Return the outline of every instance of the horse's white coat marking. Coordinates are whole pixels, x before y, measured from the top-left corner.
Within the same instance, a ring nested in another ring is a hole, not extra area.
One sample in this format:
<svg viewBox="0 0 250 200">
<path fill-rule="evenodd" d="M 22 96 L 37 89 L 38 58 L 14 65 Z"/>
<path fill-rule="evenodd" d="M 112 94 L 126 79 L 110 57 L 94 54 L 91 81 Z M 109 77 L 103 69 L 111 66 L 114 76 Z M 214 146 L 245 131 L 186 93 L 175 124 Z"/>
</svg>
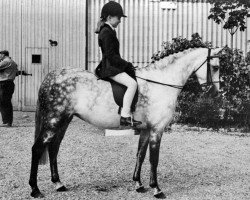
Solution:
<svg viewBox="0 0 250 200">
<path fill-rule="evenodd" d="M 51 131 L 47 131 L 45 136 L 44 137 L 43 143 L 49 143 L 53 137 L 54 137 L 55 133 Z"/>
</svg>

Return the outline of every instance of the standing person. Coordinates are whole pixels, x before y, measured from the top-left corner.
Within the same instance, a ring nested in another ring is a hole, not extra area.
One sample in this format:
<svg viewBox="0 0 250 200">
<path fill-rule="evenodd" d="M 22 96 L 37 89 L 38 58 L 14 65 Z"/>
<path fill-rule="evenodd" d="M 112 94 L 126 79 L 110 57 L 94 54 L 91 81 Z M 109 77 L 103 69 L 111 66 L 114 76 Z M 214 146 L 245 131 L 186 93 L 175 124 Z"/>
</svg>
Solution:
<svg viewBox="0 0 250 200">
<path fill-rule="evenodd" d="M 137 81 L 129 75 L 135 76 L 134 68 L 132 63 L 128 62 L 121 58 L 119 50 L 119 42 L 115 30 L 121 21 L 121 17 L 126 17 L 120 4 L 114 1 L 110 1 L 104 5 L 101 11 L 101 20 L 98 22 L 96 32 L 98 34 L 98 42 L 102 52 L 102 59 L 100 72 L 99 74 L 100 78 L 109 78 L 127 87 L 126 91 L 123 98 L 123 106 L 121 111 L 120 126 L 130 126 L 134 127 L 142 123 L 142 122 L 134 120 L 131 114 L 131 105 L 135 94 L 137 89 Z"/>
<path fill-rule="evenodd" d="M 3 124 L 1 126 L 7 127 L 11 127 L 12 126 L 13 118 L 13 108 L 11 100 L 13 95 L 15 86 L 14 81 L 15 78 L 18 70 L 17 69 L 17 65 L 9 56 L 9 52 L 5 50 L 4 51 L 0 51 L 0 110 L 2 117 Z"/>
</svg>

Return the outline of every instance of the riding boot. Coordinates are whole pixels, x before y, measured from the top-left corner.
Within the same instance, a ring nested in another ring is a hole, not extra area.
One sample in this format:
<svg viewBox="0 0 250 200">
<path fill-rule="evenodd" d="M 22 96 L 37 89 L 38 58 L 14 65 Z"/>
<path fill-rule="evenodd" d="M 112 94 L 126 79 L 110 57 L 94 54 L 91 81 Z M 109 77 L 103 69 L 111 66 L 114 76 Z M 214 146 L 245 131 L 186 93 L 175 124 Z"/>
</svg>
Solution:
<svg viewBox="0 0 250 200">
<path fill-rule="evenodd" d="M 129 117 L 122 117 L 121 115 L 120 121 L 120 125 L 123 126 L 128 126 L 135 127 L 141 124 L 143 123 L 140 121 L 134 120 L 133 118 Z"/>
</svg>

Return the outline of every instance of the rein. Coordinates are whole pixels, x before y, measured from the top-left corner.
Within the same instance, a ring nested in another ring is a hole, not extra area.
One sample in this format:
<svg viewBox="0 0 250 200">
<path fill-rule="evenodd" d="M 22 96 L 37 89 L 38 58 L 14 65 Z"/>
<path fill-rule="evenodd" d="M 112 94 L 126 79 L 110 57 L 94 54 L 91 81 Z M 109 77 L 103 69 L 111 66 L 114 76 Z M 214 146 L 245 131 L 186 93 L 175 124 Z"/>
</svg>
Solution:
<svg viewBox="0 0 250 200">
<path fill-rule="evenodd" d="M 143 78 L 138 76 L 136 76 L 136 77 L 146 81 L 149 82 L 162 85 L 171 87 L 179 89 L 183 89 L 184 86 L 169 84 L 163 83 L 155 81 L 148 79 Z"/>
<path fill-rule="evenodd" d="M 206 61 L 207 63 L 207 82 L 200 85 L 203 87 L 204 86 L 211 85 L 213 83 L 218 83 L 221 81 L 214 81 L 214 82 L 212 81 L 210 65 L 210 61 L 212 58 L 216 58 L 220 56 L 211 56 L 211 50 L 209 47 L 208 51 L 208 55 L 206 59 L 192 74 L 196 73 L 205 63 Z M 161 85 L 172 87 L 178 89 L 183 89 L 184 85 L 183 86 L 181 85 L 176 85 L 163 83 L 156 81 L 152 81 L 154 80 L 147 79 L 137 76 L 136 77 L 138 78 L 146 81 L 149 82 Z"/>
</svg>

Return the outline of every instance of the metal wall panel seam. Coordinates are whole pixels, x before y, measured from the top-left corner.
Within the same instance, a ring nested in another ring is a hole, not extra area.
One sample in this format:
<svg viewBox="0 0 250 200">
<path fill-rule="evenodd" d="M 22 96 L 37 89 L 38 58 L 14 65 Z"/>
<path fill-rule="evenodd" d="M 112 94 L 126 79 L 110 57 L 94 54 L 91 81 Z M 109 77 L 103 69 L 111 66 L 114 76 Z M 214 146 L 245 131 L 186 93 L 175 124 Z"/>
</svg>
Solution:
<svg viewBox="0 0 250 200">
<path fill-rule="evenodd" d="M 73 49 L 71 44 L 75 42 L 74 41 L 72 35 L 73 34 L 72 25 L 73 24 L 75 19 L 74 18 L 74 12 L 71 11 L 74 11 L 72 6 L 73 6 L 74 2 L 75 4 L 74 0 L 71 0 L 71 2 L 68 0 L 67 1 L 68 6 L 67 4 L 68 9 L 67 12 L 68 26 L 66 30 L 67 36 L 66 38 L 67 42 L 67 54 L 65 55 L 69 55 L 73 53 L 76 55 L 77 55 L 77 52 L 73 51 L 75 49 Z M 71 56 L 69 56 L 68 60 L 67 58 L 68 64 L 68 66 L 72 68 L 72 67 L 75 68 L 75 63 L 71 62 L 73 61 Z"/>
<path fill-rule="evenodd" d="M 198 32 L 197 25 L 198 27 L 198 22 L 197 20 L 198 16 L 197 3 L 192 3 L 192 29 L 191 34 L 192 34 L 196 32 Z"/>
<path fill-rule="evenodd" d="M 149 29 L 148 25 L 149 17 L 149 2 L 147 0 L 143 1 L 145 2 L 144 9 L 144 13 L 145 17 L 143 22 L 144 26 L 144 43 L 143 43 L 145 48 L 144 49 L 143 56 L 144 54 L 144 61 L 148 59 L 149 55 L 148 53 L 149 51 Z"/>
<path fill-rule="evenodd" d="M 149 16 L 150 20 L 149 23 L 150 21 L 149 28 L 149 37 L 150 35 L 149 42 L 149 53 L 150 55 L 154 48 L 153 40 L 154 42 L 154 26 L 153 28 L 154 20 L 154 5 L 151 1 L 151 5 L 153 9 L 152 8 L 150 13 L 149 11 Z"/>
<path fill-rule="evenodd" d="M 98 8 L 94 10 L 93 11 L 93 20 L 94 18 L 93 22 L 98 22 L 99 19 L 98 19 L 100 15 L 101 11 L 101 9 L 99 7 L 98 1 L 95 1 L 95 8 Z M 93 44 L 95 47 L 98 46 L 97 42 L 97 38 L 98 38 L 96 34 L 95 35 L 94 31 L 92 27 L 91 34 L 92 34 L 94 39 L 93 42 L 94 42 Z M 93 54 L 96 55 L 98 54 L 98 48 L 93 48 Z M 97 24 L 93 23 L 93 27 L 96 27 L 96 25 Z"/>
<path fill-rule="evenodd" d="M 138 34 L 139 33 L 138 37 L 139 39 L 138 54 L 138 67 L 143 61 L 143 41 L 144 37 L 143 24 L 143 15 L 144 17 L 143 13 L 144 15 L 143 10 L 143 6 L 144 2 L 142 1 L 138 1 L 140 2 L 139 5 L 139 12 L 138 10 L 139 16 L 139 30 Z"/>
<path fill-rule="evenodd" d="M 126 59 L 132 61 L 133 59 L 133 26 L 134 16 L 132 10 L 133 12 L 133 0 L 128 1 L 130 2 L 129 17 L 130 15 L 129 22 L 130 26 L 128 26 L 128 31 L 129 45 L 128 43 L 129 48 L 128 55 L 128 59 Z"/>
<path fill-rule="evenodd" d="M 148 40 L 147 38 L 148 43 L 147 46 L 148 44 L 148 49 L 147 54 L 148 52 L 148 57 L 152 56 L 151 55 L 152 49 L 152 31 L 153 33 L 152 28 L 152 22 L 151 24 L 152 14 L 153 12 L 151 11 L 153 10 L 152 7 L 152 2 L 149 2 L 148 5 L 148 22 L 149 22 L 147 31 L 148 33 Z"/>
<path fill-rule="evenodd" d="M 154 43 L 153 42 L 154 48 L 152 50 L 152 52 L 154 52 L 158 49 L 160 49 L 159 39 L 158 35 L 159 35 L 160 28 L 159 25 L 159 13 L 160 15 L 159 8 L 160 10 L 159 6 L 159 3 L 155 3 L 154 6 L 155 19 L 153 24 L 157 26 L 154 26 L 154 31 L 153 36 L 154 40 L 152 41 L 154 41 L 156 37 L 157 42 L 156 44 Z"/>
<path fill-rule="evenodd" d="M 135 24 L 134 22 L 134 48 L 133 53 L 134 51 L 134 57 L 133 62 L 136 63 L 137 63 L 139 59 L 138 58 L 139 53 L 138 55 L 139 46 L 138 48 L 139 42 L 138 44 L 139 38 L 138 39 L 139 35 L 139 31 L 138 27 L 139 23 L 138 18 L 139 20 L 139 13 L 138 2 L 139 1 L 135 0 L 134 7 L 134 14 L 135 12 L 134 20 Z"/>
<path fill-rule="evenodd" d="M 160 33 L 160 42 L 162 39 L 162 42 L 167 39 L 165 38 L 167 37 L 165 37 L 168 32 L 167 22 L 168 18 L 167 17 L 168 11 L 169 10 L 166 9 L 162 10 L 162 20 L 163 18 L 162 23 L 162 29 Z M 162 46 L 162 43 L 161 44 Z"/>
<path fill-rule="evenodd" d="M 246 21 L 246 26 L 248 27 L 245 31 L 245 44 L 246 42 L 245 48 L 245 52 L 246 52 L 250 51 L 250 47 L 249 49 L 250 45 L 250 35 L 249 37 L 250 33 L 249 30 L 250 26 L 250 20 L 248 17 Z M 248 33 L 249 32 L 249 35 Z"/>
<path fill-rule="evenodd" d="M 177 4 L 177 28 L 178 26 L 177 31 L 177 37 L 181 35 L 182 35 L 182 25 L 181 21 L 182 19 L 182 15 L 179 14 L 182 13 L 182 4 L 178 3 Z"/>
<path fill-rule="evenodd" d="M 169 40 L 171 36 L 169 35 L 171 35 L 170 31 L 171 33 L 170 26 L 170 10 L 167 9 L 166 14 L 166 35 L 165 33 L 166 36 L 165 41 L 169 41 Z"/>
<path fill-rule="evenodd" d="M 171 38 L 173 38 L 177 37 L 177 29 L 174 27 L 177 27 L 177 11 L 178 10 L 174 9 L 173 8 L 172 13 L 174 17 L 173 16 L 172 26 L 172 30 L 173 30 Z"/>
<path fill-rule="evenodd" d="M 128 51 L 130 40 L 129 42 L 128 35 L 128 23 L 129 19 L 131 16 L 129 14 L 129 3 L 125 4 L 124 2 L 124 11 L 126 16 L 127 14 L 127 18 L 125 19 L 123 19 L 123 35 L 124 45 L 123 45 L 121 50 L 123 58 L 126 60 L 128 60 L 128 53 L 127 49 Z"/>
<path fill-rule="evenodd" d="M 182 3 L 182 11 L 181 16 L 182 14 L 182 21 L 181 19 L 182 28 L 181 26 L 182 32 L 181 33 L 182 37 L 185 37 L 184 23 L 184 22 L 186 19 L 184 16 L 184 15 L 186 12 L 186 8 L 184 3 Z"/>
<path fill-rule="evenodd" d="M 192 34 L 193 26 L 193 20 L 192 16 L 193 14 L 192 9 L 193 7 L 191 2 L 189 1 L 187 4 L 187 14 L 188 18 L 187 23 L 188 21 L 187 28 L 188 26 L 187 32 L 187 36 L 186 36 L 189 40 L 190 35 Z"/>
<path fill-rule="evenodd" d="M 171 32 L 170 36 L 170 40 L 171 42 L 172 38 L 176 37 L 175 30 L 176 23 L 175 25 L 174 21 L 175 23 L 175 10 L 174 9 L 170 9 L 169 12 L 171 17 L 170 18 L 170 26 Z"/>
</svg>

